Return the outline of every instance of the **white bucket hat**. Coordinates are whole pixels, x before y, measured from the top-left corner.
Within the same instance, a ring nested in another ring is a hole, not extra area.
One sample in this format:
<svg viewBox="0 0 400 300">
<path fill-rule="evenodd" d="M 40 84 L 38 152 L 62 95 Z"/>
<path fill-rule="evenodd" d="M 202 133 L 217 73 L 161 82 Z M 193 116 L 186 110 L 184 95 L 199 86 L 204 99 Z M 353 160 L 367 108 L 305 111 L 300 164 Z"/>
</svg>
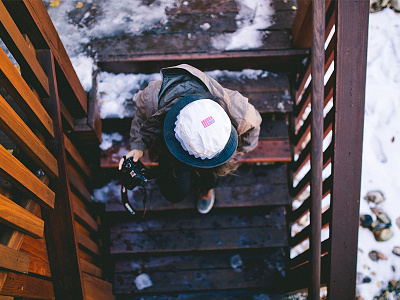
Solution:
<svg viewBox="0 0 400 300">
<path fill-rule="evenodd" d="M 211 168 L 222 164 L 228 160 L 234 153 L 237 147 L 238 139 L 237 133 L 232 125 L 228 115 L 218 103 L 209 99 L 204 99 L 198 95 L 190 95 L 182 98 L 171 108 L 166 117 L 164 124 L 164 138 L 169 149 L 173 155 L 186 164 L 202 168 Z"/>
</svg>

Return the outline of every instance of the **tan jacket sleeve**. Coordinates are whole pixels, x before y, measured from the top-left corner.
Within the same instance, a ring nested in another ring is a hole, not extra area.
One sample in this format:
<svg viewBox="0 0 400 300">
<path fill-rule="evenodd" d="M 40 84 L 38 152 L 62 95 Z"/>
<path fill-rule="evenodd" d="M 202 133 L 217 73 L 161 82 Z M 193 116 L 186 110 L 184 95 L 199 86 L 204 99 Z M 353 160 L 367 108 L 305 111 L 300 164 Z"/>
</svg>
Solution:
<svg viewBox="0 0 400 300">
<path fill-rule="evenodd" d="M 260 132 L 260 127 L 262 119 L 259 113 L 252 104 L 249 103 L 247 98 L 242 95 L 238 92 L 225 88 L 225 92 L 228 94 L 230 101 L 229 105 L 229 109 L 233 117 L 238 124 L 237 129 L 239 138 L 238 151 L 246 153 L 251 151 L 258 145 L 258 141 Z"/>
<path fill-rule="evenodd" d="M 138 92 L 135 96 L 135 101 L 137 108 L 136 112 L 132 121 L 130 131 L 130 145 L 131 149 L 135 149 L 144 151 L 146 149 L 146 145 L 143 141 L 143 136 L 140 131 L 142 124 L 157 111 L 158 101 L 158 95 L 161 85 L 161 81 L 153 81 L 143 90 Z"/>
<path fill-rule="evenodd" d="M 251 151 L 258 145 L 258 141 L 260 132 L 260 127 L 262 119 L 259 113 L 252 104 L 248 103 L 243 125 L 242 127 L 243 133 L 240 134 L 239 139 L 240 143 L 239 146 L 238 151 L 242 151 L 246 153 Z"/>
</svg>

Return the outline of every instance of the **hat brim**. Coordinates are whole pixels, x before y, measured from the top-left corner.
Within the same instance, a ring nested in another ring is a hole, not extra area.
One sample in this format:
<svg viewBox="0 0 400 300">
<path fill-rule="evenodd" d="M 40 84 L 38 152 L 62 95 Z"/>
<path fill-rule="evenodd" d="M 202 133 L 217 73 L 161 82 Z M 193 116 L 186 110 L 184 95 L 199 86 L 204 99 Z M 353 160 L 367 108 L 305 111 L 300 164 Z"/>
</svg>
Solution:
<svg viewBox="0 0 400 300">
<path fill-rule="evenodd" d="M 164 123 L 164 138 L 167 146 L 171 153 L 179 160 L 191 166 L 202 168 L 212 168 L 221 165 L 230 159 L 235 152 L 238 144 L 238 136 L 235 128 L 231 124 L 231 133 L 229 139 L 224 148 L 218 155 L 213 158 L 209 159 L 208 158 L 202 159 L 189 154 L 181 145 L 181 143 L 175 138 L 175 123 L 180 112 L 186 105 L 193 102 L 204 98 L 198 95 L 188 95 L 177 101 L 169 111 L 166 116 Z"/>
</svg>

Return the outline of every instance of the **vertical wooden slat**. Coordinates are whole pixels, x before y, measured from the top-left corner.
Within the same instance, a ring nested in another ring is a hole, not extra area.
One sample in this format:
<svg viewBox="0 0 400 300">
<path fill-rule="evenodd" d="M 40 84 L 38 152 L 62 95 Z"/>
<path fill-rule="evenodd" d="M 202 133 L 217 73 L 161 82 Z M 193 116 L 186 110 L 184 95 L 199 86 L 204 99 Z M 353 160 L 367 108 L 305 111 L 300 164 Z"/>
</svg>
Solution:
<svg viewBox="0 0 400 300">
<path fill-rule="evenodd" d="M 310 239 L 311 261 L 311 282 L 310 282 L 308 299 L 320 300 L 321 262 L 321 225 L 322 221 L 321 212 L 322 190 L 323 150 L 323 119 L 324 97 L 324 81 L 325 59 L 324 43 L 325 41 L 325 0 L 314 0 L 312 6 L 313 25 L 312 28 L 312 63 L 311 73 L 312 77 L 311 124 L 311 152 L 310 156 L 311 164 L 311 205 L 310 212 L 311 234 Z"/>
<path fill-rule="evenodd" d="M 336 19 L 337 47 L 335 54 L 336 87 L 334 91 L 334 111 L 335 111 L 333 140 L 335 152 L 332 161 L 333 188 L 331 199 L 332 221 L 330 225 L 330 237 L 332 242 L 330 266 L 331 273 L 328 288 L 328 298 L 333 299 L 354 299 L 356 279 L 357 247 L 359 219 L 359 210 L 363 132 L 367 52 L 369 5 L 369 1 L 365 0 L 354 1 L 342 0 L 336 0 L 336 7 L 337 14 Z"/>
<path fill-rule="evenodd" d="M 75 235 L 74 216 L 67 170 L 66 153 L 63 137 L 62 125 L 58 93 L 57 82 L 55 76 L 55 66 L 53 57 L 50 50 L 38 50 L 38 56 L 41 64 L 49 79 L 49 85 L 50 95 L 49 99 L 45 99 L 44 103 L 53 119 L 55 137 L 54 148 L 57 149 L 57 159 L 59 171 L 59 178 L 55 184 L 57 189 L 55 205 L 54 210 L 50 213 L 44 210 L 43 217 L 46 225 L 45 232 L 50 264 L 54 286 L 54 294 L 57 299 L 83 299 L 84 295 L 78 253 L 78 247 Z"/>
</svg>

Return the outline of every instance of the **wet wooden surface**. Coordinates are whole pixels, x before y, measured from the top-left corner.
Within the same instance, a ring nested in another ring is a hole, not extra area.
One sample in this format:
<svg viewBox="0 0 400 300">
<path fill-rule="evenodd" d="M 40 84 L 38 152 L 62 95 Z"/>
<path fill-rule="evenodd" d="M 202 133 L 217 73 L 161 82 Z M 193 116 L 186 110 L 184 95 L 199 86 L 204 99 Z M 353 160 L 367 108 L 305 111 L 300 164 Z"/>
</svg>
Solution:
<svg viewBox="0 0 400 300">
<path fill-rule="evenodd" d="M 287 205 L 290 203 L 286 177 L 286 169 L 285 165 L 276 165 L 274 166 L 243 166 L 239 168 L 236 175 L 230 175 L 221 178 L 219 185 L 215 188 L 216 197 L 215 208 L 255 207 L 273 205 Z M 155 181 L 147 185 L 147 216 L 157 211 L 190 210 L 195 210 L 195 200 L 189 198 L 177 203 L 168 202 L 161 194 L 158 186 Z M 120 194 L 110 193 L 106 207 L 106 212 L 126 212 L 121 203 Z M 140 211 L 144 209 L 142 204 L 143 194 L 142 190 L 132 192 L 128 191 L 129 198 L 134 208 Z M 116 188 L 118 191 L 118 182 L 116 182 Z"/>
<path fill-rule="evenodd" d="M 138 294 L 198 291 L 245 289 L 249 288 L 266 290 L 270 292 L 278 290 L 284 275 L 283 247 L 287 246 L 286 233 L 285 210 L 281 207 L 252 210 L 228 211 L 215 210 L 206 215 L 201 215 L 196 212 L 189 213 L 185 212 L 171 214 L 164 214 L 149 218 L 144 221 L 137 221 L 125 219 L 114 223 L 111 227 L 111 252 L 115 260 L 115 266 L 114 289 L 116 294 L 138 293 Z M 147 274 L 152 282 L 152 286 L 139 292 L 134 280 L 142 273 Z"/>
<path fill-rule="evenodd" d="M 286 165 L 277 159 L 282 154 L 290 161 L 286 116 L 293 108 L 287 71 L 297 69 L 308 52 L 303 49 L 292 49 L 291 26 L 295 12 L 293 8 L 296 4 L 294 0 L 283 1 L 275 0 L 271 2 L 275 10 L 272 26 L 259 30 L 264 35 L 260 48 L 243 51 L 225 51 L 214 47 L 212 41 L 237 30 L 238 4 L 233 0 L 219 0 L 213 1 L 196 0 L 181 2 L 167 11 L 168 22 L 155 25 L 147 31 L 131 35 L 107 37 L 92 40 L 90 45 L 98 57 L 100 69 L 110 72 L 136 72 L 151 73 L 158 72 L 160 67 L 170 66 L 184 62 L 189 63 L 204 71 L 221 70 L 241 70 L 247 68 L 266 70 L 276 73 L 264 73 L 256 78 L 232 77 L 226 71 L 214 78 L 224 87 L 241 92 L 263 115 L 259 149 L 246 155 L 247 164 L 241 166 L 235 175 L 224 176 L 215 190 L 216 202 L 209 214 L 201 215 L 197 212 L 194 197 L 178 203 L 169 203 L 161 194 L 155 181 L 147 186 L 147 211 L 144 220 L 134 220 L 125 210 L 121 203 L 118 187 L 116 165 L 120 157 L 128 151 L 128 136 L 131 118 L 103 120 L 103 132 L 110 133 L 117 131 L 124 134 L 124 138 L 107 151 L 103 151 L 102 172 L 115 180 L 116 192 L 110 192 L 106 206 L 107 218 L 110 225 L 110 263 L 114 280 L 114 293 L 125 299 L 259 299 L 282 299 L 281 293 L 285 275 L 284 254 L 287 248 L 286 206 L 291 204 L 287 184 Z M 128 195 L 133 205 L 141 216 L 143 192 L 129 190 Z M 153 284 L 139 291 L 137 282 L 139 274 L 147 274 Z M 96 18 L 100 12 L 88 7 L 85 12 Z M 276 158 L 270 160 L 268 165 L 260 164 L 267 156 Z M 81 22 L 84 14 L 75 16 L 77 23 Z M 207 22 L 210 26 L 207 31 L 200 28 Z M 128 102 L 134 112 L 135 107 L 132 101 Z"/>
<path fill-rule="evenodd" d="M 178 53 L 201 53 L 220 52 L 224 51 L 213 46 L 213 39 L 224 39 L 224 34 L 235 32 L 240 27 L 239 16 L 240 6 L 233 0 L 221 0 L 213 1 L 198 0 L 185 2 L 179 1 L 174 5 L 166 10 L 167 20 L 154 24 L 145 31 L 116 36 L 93 39 L 90 44 L 91 50 L 98 55 L 99 61 L 122 59 L 140 55 Z M 263 34 L 262 44 L 256 50 L 292 49 L 291 32 L 291 27 L 296 11 L 296 1 L 292 0 L 286 1 L 274 0 L 270 2 L 274 12 L 271 16 L 271 25 L 258 31 Z M 94 26 L 97 18 L 101 17 L 102 12 L 96 8 L 96 4 L 71 11 L 69 15 L 73 23 L 79 26 Z M 204 23 L 209 25 L 205 30 Z"/>
</svg>

